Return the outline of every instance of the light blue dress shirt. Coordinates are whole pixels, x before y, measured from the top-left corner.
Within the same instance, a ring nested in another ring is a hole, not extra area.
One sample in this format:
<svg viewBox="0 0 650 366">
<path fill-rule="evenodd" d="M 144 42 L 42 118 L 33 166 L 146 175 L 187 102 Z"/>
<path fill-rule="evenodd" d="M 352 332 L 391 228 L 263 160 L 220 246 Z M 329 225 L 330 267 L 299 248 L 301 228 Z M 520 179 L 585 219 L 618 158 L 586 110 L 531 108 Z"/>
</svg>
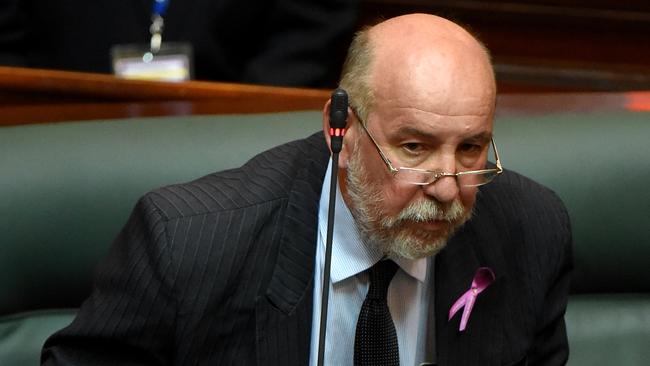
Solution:
<svg viewBox="0 0 650 366">
<path fill-rule="evenodd" d="M 325 350 L 325 365 L 340 366 L 353 365 L 355 331 L 358 315 L 368 289 L 368 276 L 365 270 L 371 267 L 382 258 L 383 254 L 374 248 L 363 243 L 350 211 L 344 202 L 340 190 L 337 188 L 335 214 L 335 221 L 332 245 L 331 275 Z M 433 258 L 413 260 L 400 259 L 396 261 L 400 268 L 390 284 L 388 295 L 388 304 L 397 332 L 401 366 L 416 365 L 425 362 L 435 362 L 435 329 L 433 307 Z M 313 297 L 313 315 L 311 341 L 310 366 L 317 366 L 323 273 L 327 227 L 331 165 L 330 161 L 321 193 Z"/>
</svg>

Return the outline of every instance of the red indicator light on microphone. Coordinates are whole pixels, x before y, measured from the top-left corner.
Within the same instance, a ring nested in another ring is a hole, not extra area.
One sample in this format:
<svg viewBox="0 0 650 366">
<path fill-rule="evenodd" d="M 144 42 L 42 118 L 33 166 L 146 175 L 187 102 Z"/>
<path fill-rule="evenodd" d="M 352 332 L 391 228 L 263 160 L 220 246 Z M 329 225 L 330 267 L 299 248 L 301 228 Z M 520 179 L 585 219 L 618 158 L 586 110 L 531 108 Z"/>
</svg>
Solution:
<svg viewBox="0 0 650 366">
<path fill-rule="evenodd" d="M 346 129 L 344 128 L 330 128 L 330 136 L 335 137 L 342 137 L 345 135 Z"/>
</svg>

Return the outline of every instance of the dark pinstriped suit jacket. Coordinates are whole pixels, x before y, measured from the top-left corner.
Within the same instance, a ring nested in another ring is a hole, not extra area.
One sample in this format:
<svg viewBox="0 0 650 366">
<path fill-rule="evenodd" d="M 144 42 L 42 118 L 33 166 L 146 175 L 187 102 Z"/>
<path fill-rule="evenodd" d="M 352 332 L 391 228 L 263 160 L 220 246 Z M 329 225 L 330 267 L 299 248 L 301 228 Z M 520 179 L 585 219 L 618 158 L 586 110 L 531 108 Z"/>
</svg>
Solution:
<svg viewBox="0 0 650 366">
<path fill-rule="evenodd" d="M 217 173 L 188 183 L 155 190 L 142 198 L 97 273 L 95 290 L 82 307 L 74 323 L 51 337 L 44 347 L 43 358 L 46 365 L 307 365 L 309 357 L 314 262 L 318 205 L 328 154 L 321 132 L 307 139 L 283 145 L 257 156 L 241 168 Z M 479 192 L 474 216 L 436 258 L 435 313 L 438 365 L 564 364 L 568 354 L 563 315 L 566 306 L 571 258 L 569 220 L 561 202 L 551 191 L 515 173 L 507 172 Z M 455 300 L 468 289 L 477 267 L 490 266 L 498 278 L 477 300 L 466 331 L 458 332 L 460 314 L 447 322 L 447 312 Z"/>
</svg>

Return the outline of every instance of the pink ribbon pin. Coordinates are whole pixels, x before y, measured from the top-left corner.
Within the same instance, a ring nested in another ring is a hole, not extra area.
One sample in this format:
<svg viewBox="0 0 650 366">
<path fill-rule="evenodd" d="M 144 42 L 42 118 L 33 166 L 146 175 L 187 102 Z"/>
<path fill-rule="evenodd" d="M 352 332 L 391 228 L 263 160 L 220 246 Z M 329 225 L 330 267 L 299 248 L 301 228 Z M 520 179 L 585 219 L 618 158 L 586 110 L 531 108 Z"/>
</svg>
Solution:
<svg viewBox="0 0 650 366">
<path fill-rule="evenodd" d="M 459 330 L 464 332 L 475 302 L 478 295 L 484 290 L 495 280 L 495 276 L 492 270 L 487 267 L 482 267 L 477 270 L 472 282 L 471 288 L 462 295 L 454 304 L 450 309 L 448 319 L 449 320 L 464 306 L 464 310 L 461 319 Z"/>
</svg>

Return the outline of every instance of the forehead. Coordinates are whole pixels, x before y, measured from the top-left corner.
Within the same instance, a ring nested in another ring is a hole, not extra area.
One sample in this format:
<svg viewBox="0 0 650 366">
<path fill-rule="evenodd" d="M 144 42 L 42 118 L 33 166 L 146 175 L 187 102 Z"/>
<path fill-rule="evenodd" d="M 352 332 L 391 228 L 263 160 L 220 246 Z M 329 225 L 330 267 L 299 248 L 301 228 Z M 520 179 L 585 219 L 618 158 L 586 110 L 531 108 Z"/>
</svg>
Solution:
<svg viewBox="0 0 650 366">
<path fill-rule="evenodd" d="M 440 61 L 428 59 L 418 61 L 378 75 L 375 79 L 375 100 L 371 113 L 381 120 L 382 128 L 388 132 L 396 129 L 415 128 L 423 130 L 430 134 L 454 136 L 464 136 L 492 130 L 492 123 L 495 105 L 495 93 L 492 83 L 491 75 L 486 72 L 470 68 L 466 70 L 460 65 L 441 65 Z"/>
<path fill-rule="evenodd" d="M 389 139 L 407 139 L 416 138 L 442 142 L 456 142 L 471 139 L 487 142 L 492 134 L 492 113 L 466 114 L 442 114 L 414 107 L 407 107 L 399 106 L 395 103 L 388 103 L 383 105 L 379 105 L 371 111 L 370 118 L 378 126 L 373 127 Z"/>
<path fill-rule="evenodd" d="M 473 61 L 460 61 L 435 53 L 431 55 L 407 55 L 400 57 L 389 57 L 376 63 L 371 77 L 376 103 L 391 103 L 406 107 L 411 107 L 447 115 L 479 114 L 490 113 L 494 106 L 496 91 L 491 66 L 480 59 Z"/>
</svg>

